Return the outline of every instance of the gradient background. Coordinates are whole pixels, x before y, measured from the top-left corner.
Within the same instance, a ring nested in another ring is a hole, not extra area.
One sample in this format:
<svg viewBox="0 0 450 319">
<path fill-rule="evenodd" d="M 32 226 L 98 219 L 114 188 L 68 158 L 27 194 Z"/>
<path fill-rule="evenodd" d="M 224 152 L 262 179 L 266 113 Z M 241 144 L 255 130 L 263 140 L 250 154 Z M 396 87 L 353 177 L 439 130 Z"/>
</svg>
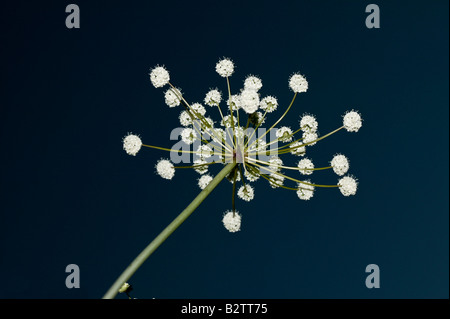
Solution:
<svg viewBox="0 0 450 319">
<path fill-rule="evenodd" d="M 271 188 L 264 179 L 255 183 L 255 199 L 249 203 L 239 200 L 236 207 L 243 215 L 242 231 L 231 235 L 221 224 L 222 213 L 231 208 L 231 184 L 225 180 L 183 225 L 152 255 L 131 279 L 136 298 L 449 298 L 449 150 L 448 146 L 449 126 L 449 44 L 448 1 L 375 1 L 381 8 L 381 29 L 367 29 L 365 8 L 371 1 L 227 1 L 223 2 L 171 1 L 77 1 L 81 11 L 81 29 L 65 28 L 65 1 L 8 2 L 0 11 L 1 100 L 0 122 L 1 150 L 0 181 L 0 298 L 100 298 L 129 263 L 199 192 L 196 182 L 198 174 L 191 170 L 178 171 L 171 182 L 154 174 L 156 161 L 168 153 L 143 148 L 135 158 L 122 150 L 122 139 L 129 131 L 140 135 L 144 143 L 170 147 L 169 132 L 178 125 L 179 109 L 170 109 L 164 104 L 163 89 L 154 89 L 148 78 L 149 69 L 163 63 L 171 73 L 171 81 L 182 89 L 189 102 L 201 101 L 210 87 L 226 90 L 226 82 L 213 70 L 220 57 L 231 57 L 237 66 L 230 83 L 236 93 L 248 74 L 259 75 L 263 82 L 262 95 L 276 95 L 281 107 L 268 118 L 272 124 L 293 97 L 286 81 L 293 72 L 305 73 L 311 89 L 299 96 L 283 124 L 296 128 L 301 115 L 306 112 L 317 115 L 321 135 L 340 126 L 345 110 L 358 109 L 365 120 L 359 133 L 340 132 L 308 149 L 308 155 L 317 166 L 325 166 L 337 151 L 347 155 L 351 162 L 350 172 L 360 180 L 357 196 L 346 198 L 335 189 L 317 189 L 312 201 L 300 201 L 294 192 Z M 65 288 L 65 266 L 75 262 L 81 270 L 81 289 Z M 365 267 L 373 262 L 381 268 L 381 289 L 367 289 Z M 310 176 L 315 183 L 336 183 L 338 177 L 331 171 L 319 171 Z M 298 159 L 288 155 L 286 163 L 295 165 Z M 219 166 L 210 169 L 217 174 Z"/>
</svg>

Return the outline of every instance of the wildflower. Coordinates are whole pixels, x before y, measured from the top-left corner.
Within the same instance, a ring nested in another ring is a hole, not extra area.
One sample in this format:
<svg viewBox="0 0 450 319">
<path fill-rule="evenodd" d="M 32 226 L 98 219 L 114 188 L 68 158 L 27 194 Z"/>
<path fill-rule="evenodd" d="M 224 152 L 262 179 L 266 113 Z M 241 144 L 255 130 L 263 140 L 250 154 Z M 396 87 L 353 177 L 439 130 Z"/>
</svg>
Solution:
<svg viewBox="0 0 450 319">
<path fill-rule="evenodd" d="M 235 232 L 240 231 L 241 223 L 241 216 L 236 210 L 235 212 L 231 211 L 228 211 L 224 213 L 224 215 L 222 221 L 226 229 L 231 232 Z"/>
<path fill-rule="evenodd" d="M 161 87 L 167 84 L 173 89 L 165 92 L 166 103 L 171 107 L 181 104 L 184 108 L 179 117 L 180 122 L 184 127 L 180 134 L 182 141 L 189 145 L 196 142 L 195 150 L 171 149 L 143 144 L 138 136 L 130 134 L 123 139 L 125 152 L 134 156 L 142 146 L 172 152 L 181 152 L 193 155 L 193 165 L 177 167 L 184 168 L 192 168 L 201 175 L 197 182 L 202 191 L 181 213 L 146 249 L 146 257 L 168 237 L 196 208 L 213 189 L 226 177 L 232 184 L 232 209 L 223 214 L 222 222 L 226 229 L 233 233 L 241 230 L 241 216 L 235 209 L 235 195 L 248 202 L 254 198 L 254 189 L 247 181 L 253 182 L 261 178 L 267 180 L 271 188 L 281 188 L 295 191 L 300 200 L 311 200 L 317 187 L 338 188 L 345 197 L 356 194 L 358 183 L 355 177 L 349 175 L 342 177 L 335 185 L 322 185 L 313 183 L 309 180 L 302 180 L 289 176 L 289 172 L 297 170 L 303 175 L 310 175 L 314 170 L 321 171 L 331 169 L 340 176 L 348 172 L 348 160 L 340 153 L 331 160 L 331 166 L 323 167 L 316 167 L 309 158 L 302 158 L 294 168 L 283 163 L 282 156 L 288 154 L 304 156 L 306 148 L 335 133 L 342 129 L 356 133 L 363 124 L 359 113 L 353 110 L 343 115 L 343 125 L 319 138 L 317 121 L 314 116 L 306 114 L 300 119 L 300 128 L 294 132 L 289 128 L 283 125 L 275 134 L 277 138 L 273 139 L 272 130 L 286 117 L 298 94 L 308 90 L 308 83 L 303 75 L 296 73 L 289 78 L 289 87 L 295 93 L 288 107 L 269 129 L 259 134 L 259 126 L 266 121 L 266 116 L 278 108 L 277 99 L 269 95 L 260 100 L 259 91 L 262 87 L 262 80 L 252 75 L 245 79 L 243 88 L 236 94 L 232 95 L 229 77 L 234 73 L 234 63 L 229 59 L 223 57 L 216 65 L 216 70 L 219 75 L 226 78 L 228 97 L 225 107 L 221 107 L 222 98 L 219 91 L 215 89 L 209 91 L 204 100 L 206 105 L 216 107 L 221 119 L 216 121 L 224 128 L 215 128 L 215 122 L 207 114 L 205 107 L 199 103 L 190 103 L 176 94 L 182 92 L 169 82 L 169 74 L 164 67 L 157 66 L 150 72 L 150 80 L 155 87 Z M 161 159 L 156 164 L 156 172 L 165 179 L 172 179 L 176 168 L 169 160 Z M 132 263 L 116 283 L 110 291 L 116 294 L 119 289 L 117 282 L 123 282 L 123 278 L 137 269 L 141 263 Z M 208 174 L 209 168 L 216 164 L 226 164 L 214 178 Z M 278 145 L 279 140 L 288 144 Z M 300 139 L 296 133 L 302 134 Z"/>
<path fill-rule="evenodd" d="M 271 171 L 275 171 L 277 172 L 281 170 L 281 166 L 283 165 L 283 161 L 279 157 L 274 155 L 274 156 L 271 157 L 268 162 L 269 166 L 269 168 Z"/>
<path fill-rule="evenodd" d="M 289 85 L 293 92 L 298 93 L 306 92 L 308 88 L 308 83 L 306 79 L 301 75 L 297 73 L 293 75 L 292 75 L 289 81 Z"/>
<path fill-rule="evenodd" d="M 246 113 L 251 114 L 257 111 L 259 106 L 260 101 L 259 100 L 259 96 L 257 92 L 252 90 L 246 89 L 243 90 L 240 95 L 241 107 Z"/>
<path fill-rule="evenodd" d="M 179 118 L 180 122 L 181 125 L 187 127 L 193 124 L 193 120 L 192 117 L 188 111 L 182 111 L 180 114 Z"/>
<path fill-rule="evenodd" d="M 278 106 L 278 103 L 276 98 L 272 96 L 268 96 L 264 98 L 263 98 L 260 103 L 260 108 L 264 110 L 269 113 L 270 113 L 276 110 Z"/>
<path fill-rule="evenodd" d="M 170 180 L 174 177 L 175 170 L 173 165 L 170 161 L 165 159 L 162 159 L 157 162 L 156 167 L 157 172 L 162 178 Z"/>
<path fill-rule="evenodd" d="M 346 156 L 345 156 L 341 154 L 338 154 L 334 156 L 330 163 L 330 164 L 333 168 L 333 170 L 336 174 L 340 176 L 344 175 L 348 171 L 349 167 L 349 162 Z"/>
<path fill-rule="evenodd" d="M 306 180 L 302 182 L 304 183 L 299 183 L 298 186 L 297 194 L 300 199 L 304 200 L 308 200 L 312 198 L 314 194 L 314 192 L 315 186 L 308 184 L 312 182 L 310 180 Z"/>
<path fill-rule="evenodd" d="M 300 121 L 300 128 L 305 132 L 316 132 L 318 127 L 318 123 L 314 116 L 308 114 L 304 114 L 306 115 L 303 115 Z"/>
<path fill-rule="evenodd" d="M 206 175 L 202 175 L 198 180 L 198 184 L 200 188 L 201 189 L 203 190 L 212 180 L 213 178 L 208 174 L 204 174 Z"/>
<path fill-rule="evenodd" d="M 231 96 L 227 101 L 227 105 L 231 107 L 233 111 L 236 111 L 240 109 L 242 105 L 241 100 L 241 95 L 235 94 L 236 95 L 231 95 Z"/>
<path fill-rule="evenodd" d="M 351 110 L 353 111 L 347 111 L 343 118 L 343 124 L 346 130 L 350 132 L 356 132 L 361 128 L 362 124 L 362 120 L 360 115 L 358 112 Z"/>
<path fill-rule="evenodd" d="M 197 150 L 196 153 L 202 160 L 209 158 L 212 156 L 213 151 L 210 146 L 206 145 L 200 145 Z"/>
<path fill-rule="evenodd" d="M 165 85 L 169 82 L 170 78 L 168 71 L 163 67 L 162 66 L 158 66 L 153 69 L 152 70 L 150 74 L 150 79 L 154 87 L 157 88 L 161 87 Z"/>
<path fill-rule="evenodd" d="M 303 143 L 306 145 L 312 146 L 316 144 L 316 140 L 318 139 L 318 135 L 317 132 L 307 131 L 305 133 L 304 131 L 302 137 L 303 139 Z"/>
<path fill-rule="evenodd" d="M 140 149 L 142 145 L 141 139 L 137 135 L 129 134 L 123 139 L 123 147 L 127 154 L 135 156 Z"/>
<path fill-rule="evenodd" d="M 358 183 L 357 183 L 356 179 L 351 176 L 345 176 L 338 181 L 339 188 L 342 194 L 345 196 L 355 195 L 356 194 L 357 186 Z"/>
<path fill-rule="evenodd" d="M 184 128 L 181 132 L 180 136 L 181 134 L 182 141 L 189 145 L 193 143 L 197 138 L 197 135 L 194 129 L 190 128 Z"/>
<path fill-rule="evenodd" d="M 199 103 L 194 103 L 191 105 L 191 109 L 195 112 L 193 112 L 195 116 L 199 116 L 197 115 L 204 116 L 206 114 L 206 110 L 203 105 L 202 105 Z"/>
<path fill-rule="evenodd" d="M 181 93 L 180 89 L 175 88 L 169 88 L 165 93 L 165 103 L 170 107 L 175 107 L 180 105 L 181 99 Z"/>
<path fill-rule="evenodd" d="M 298 164 L 299 172 L 304 175 L 310 175 L 313 173 L 314 165 L 310 159 L 306 158 L 300 160 Z"/>
<path fill-rule="evenodd" d="M 211 90 L 207 93 L 205 98 L 204 101 L 206 105 L 210 106 L 219 105 L 222 99 L 221 93 L 216 89 L 212 89 L 214 90 Z"/>
<path fill-rule="evenodd" d="M 252 90 L 256 92 L 262 87 L 262 80 L 255 76 L 249 76 L 245 79 L 244 84 L 244 89 L 248 90 Z"/>
<path fill-rule="evenodd" d="M 288 127 L 281 127 L 281 128 L 277 130 L 276 135 L 277 138 L 283 142 L 291 142 L 293 138 L 292 135 L 293 134 L 292 130 Z"/>
<path fill-rule="evenodd" d="M 254 191 L 253 187 L 248 184 L 244 184 L 246 185 L 240 187 L 237 193 L 238 197 L 246 201 L 251 201 L 254 197 Z"/>
<path fill-rule="evenodd" d="M 225 58 L 221 60 L 216 64 L 216 71 L 219 75 L 223 77 L 227 77 L 231 76 L 234 71 L 234 65 L 232 61 L 229 59 Z"/>
<path fill-rule="evenodd" d="M 290 149 L 291 154 L 299 156 L 304 156 L 306 151 L 306 149 L 303 142 L 301 141 L 297 141 L 293 143 L 292 142 Z"/>
<path fill-rule="evenodd" d="M 269 182 L 271 187 L 274 188 L 282 187 L 285 179 L 285 177 L 281 175 L 274 173 L 273 173 L 269 175 Z"/>
</svg>

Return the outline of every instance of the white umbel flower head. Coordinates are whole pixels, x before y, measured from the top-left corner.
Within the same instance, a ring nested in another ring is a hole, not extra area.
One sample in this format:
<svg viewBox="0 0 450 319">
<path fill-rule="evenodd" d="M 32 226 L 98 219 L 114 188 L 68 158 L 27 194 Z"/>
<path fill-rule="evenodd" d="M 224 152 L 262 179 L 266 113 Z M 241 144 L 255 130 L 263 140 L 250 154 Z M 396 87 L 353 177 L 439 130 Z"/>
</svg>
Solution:
<svg viewBox="0 0 450 319">
<path fill-rule="evenodd" d="M 345 196 L 355 195 L 357 190 L 358 183 L 356 179 L 354 177 L 350 176 L 345 176 L 338 181 L 339 188 L 342 194 Z"/>
<path fill-rule="evenodd" d="M 349 167 L 349 162 L 346 156 L 345 156 L 341 154 L 338 154 L 334 156 L 330 163 L 331 167 L 332 165 L 333 170 L 336 174 L 340 176 L 344 175 L 348 171 Z"/>
<path fill-rule="evenodd" d="M 278 106 L 278 103 L 276 98 L 272 96 L 267 96 L 262 99 L 260 103 L 260 108 L 267 112 L 268 113 L 270 113 L 276 110 Z"/>
<path fill-rule="evenodd" d="M 142 145 L 142 142 L 138 135 L 134 135 L 129 133 L 123 140 L 123 148 L 126 152 L 126 153 L 130 155 L 135 156 L 140 149 Z"/>
<path fill-rule="evenodd" d="M 212 156 L 213 151 L 211 147 L 208 145 L 200 145 L 197 150 L 196 153 L 197 156 L 201 159 L 206 159 Z"/>
<path fill-rule="evenodd" d="M 173 165 L 170 161 L 165 159 L 162 159 L 158 161 L 156 165 L 156 170 L 157 172 L 162 178 L 170 180 L 174 177 L 175 169 Z"/>
<path fill-rule="evenodd" d="M 204 101 L 206 105 L 210 106 L 214 106 L 219 105 L 222 99 L 221 92 L 216 89 L 212 89 L 207 93 L 205 98 Z"/>
<path fill-rule="evenodd" d="M 204 174 L 206 175 L 202 175 L 198 180 L 198 184 L 201 190 L 202 188 L 202 190 L 214 179 L 208 174 Z"/>
<path fill-rule="evenodd" d="M 180 105 L 181 99 L 181 93 L 180 89 L 176 88 L 169 88 L 165 93 L 165 102 L 170 108 Z"/>
<path fill-rule="evenodd" d="M 302 183 L 298 183 L 298 187 L 297 194 L 300 199 L 304 200 L 308 200 L 312 198 L 314 194 L 315 187 L 312 185 Z M 306 180 L 303 182 L 310 183 L 311 183 L 310 180 Z"/>
<path fill-rule="evenodd" d="M 184 128 L 181 132 L 181 138 L 183 142 L 189 145 L 193 143 L 197 138 L 197 135 L 193 128 Z"/>
<path fill-rule="evenodd" d="M 303 137 L 303 143 L 309 145 L 307 146 L 312 146 L 316 144 L 317 143 L 316 141 L 318 137 L 318 133 L 317 132 L 313 132 L 307 131 L 309 132 L 303 132 L 302 139 Z"/>
<path fill-rule="evenodd" d="M 258 77 L 251 75 L 247 77 L 244 82 L 244 89 L 247 90 L 247 89 L 250 90 L 257 91 L 261 89 L 262 85 L 262 81 Z"/>
<path fill-rule="evenodd" d="M 292 91 L 296 92 L 294 93 L 299 93 L 306 92 L 308 89 L 308 83 L 304 76 L 301 75 L 297 73 L 293 75 L 292 75 L 289 81 L 289 85 Z"/>
<path fill-rule="evenodd" d="M 225 58 L 221 60 L 216 64 L 216 71 L 220 76 L 224 77 L 228 77 L 232 75 L 234 71 L 234 64 L 230 59 L 226 58 Z"/>
<path fill-rule="evenodd" d="M 157 88 L 162 87 L 168 83 L 170 79 L 169 72 L 162 66 L 158 66 L 154 68 L 153 68 L 150 74 L 150 79 L 154 87 Z"/>
<path fill-rule="evenodd" d="M 272 171 L 279 172 L 281 169 L 280 165 L 281 166 L 283 166 L 283 161 L 277 156 L 273 155 L 269 160 L 268 162 L 269 164 L 269 169 Z"/>
<path fill-rule="evenodd" d="M 281 141 L 286 143 L 287 142 L 291 142 L 293 138 L 292 131 L 289 127 L 282 127 L 276 131 L 276 137 Z"/>
<path fill-rule="evenodd" d="M 308 158 L 303 158 L 305 159 L 300 160 L 298 164 L 299 172 L 303 175 L 310 175 L 313 173 L 314 165 L 312 161 Z"/>
<path fill-rule="evenodd" d="M 225 211 L 222 221 L 224 226 L 228 231 L 232 232 L 236 232 L 240 230 L 241 224 L 241 216 L 236 210 L 233 214 L 233 211 L 227 211 L 226 213 Z"/>
<path fill-rule="evenodd" d="M 181 112 L 179 117 L 180 123 L 181 125 L 186 127 L 192 125 L 193 123 L 193 121 L 191 116 L 186 110 Z"/>
<path fill-rule="evenodd" d="M 290 150 L 291 154 L 299 156 L 304 156 L 306 151 L 306 150 L 305 146 L 304 146 L 302 141 L 296 141 L 290 145 Z"/>
<path fill-rule="evenodd" d="M 231 95 L 231 97 L 227 100 L 227 104 L 229 107 L 231 102 L 231 107 L 233 111 L 236 111 L 241 108 L 241 96 L 238 94 L 234 94 L 236 95 Z"/>
<path fill-rule="evenodd" d="M 318 127 L 318 123 L 314 116 L 308 114 L 304 114 L 306 115 L 303 115 L 300 121 L 300 128 L 305 132 L 316 132 Z"/>
<path fill-rule="evenodd" d="M 192 110 L 194 111 L 193 114 L 196 117 L 199 113 L 199 115 L 204 116 L 206 114 L 206 110 L 204 106 L 199 103 L 194 103 L 190 105 Z"/>
<path fill-rule="evenodd" d="M 281 186 L 283 186 L 284 180 L 285 180 L 284 176 L 278 175 L 280 174 L 273 173 L 269 175 L 269 182 L 271 187 L 273 188 L 277 188 Z"/>
<path fill-rule="evenodd" d="M 362 125 L 362 121 L 361 117 L 359 113 L 353 110 L 351 111 L 347 111 L 345 115 L 343 117 L 343 125 L 347 131 L 352 132 L 356 132 L 360 129 Z"/>
<path fill-rule="evenodd" d="M 252 186 L 248 184 L 245 185 L 240 187 L 237 194 L 238 194 L 238 197 L 248 202 L 249 201 L 251 201 L 254 197 L 254 190 Z"/>
<path fill-rule="evenodd" d="M 251 114 L 257 111 L 259 106 L 260 101 L 259 98 L 259 94 L 255 91 L 247 89 L 246 89 L 241 92 L 240 97 L 241 107 L 246 113 Z"/>
</svg>

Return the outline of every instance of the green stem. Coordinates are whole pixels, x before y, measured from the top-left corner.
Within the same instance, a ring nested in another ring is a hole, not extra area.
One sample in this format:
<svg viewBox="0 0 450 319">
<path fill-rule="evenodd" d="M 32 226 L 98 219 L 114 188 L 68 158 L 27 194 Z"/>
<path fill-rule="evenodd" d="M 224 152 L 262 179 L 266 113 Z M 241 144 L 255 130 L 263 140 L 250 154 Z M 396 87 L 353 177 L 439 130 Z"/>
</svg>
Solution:
<svg viewBox="0 0 450 319">
<path fill-rule="evenodd" d="M 103 299 L 113 299 L 117 294 L 120 288 L 137 270 L 154 251 L 178 228 L 193 212 L 213 190 L 233 169 L 236 165 L 236 161 L 226 165 L 204 189 L 200 193 L 165 229 L 141 252 L 117 279 L 103 297 Z"/>
</svg>

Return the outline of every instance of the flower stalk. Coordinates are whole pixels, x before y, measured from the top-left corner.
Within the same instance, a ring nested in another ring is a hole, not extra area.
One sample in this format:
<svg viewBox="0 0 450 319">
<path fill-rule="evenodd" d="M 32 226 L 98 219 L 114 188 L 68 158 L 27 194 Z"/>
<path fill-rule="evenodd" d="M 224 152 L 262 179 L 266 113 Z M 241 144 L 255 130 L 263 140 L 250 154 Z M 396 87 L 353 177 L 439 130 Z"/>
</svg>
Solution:
<svg viewBox="0 0 450 319">
<path fill-rule="evenodd" d="M 145 261 L 168 237 L 185 221 L 213 190 L 235 167 L 237 163 L 235 162 L 231 162 L 226 165 L 203 190 L 199 194 L 164 230 L 141 252 L 123 272 L 114 283 L 103 297 L 103 299 L 113 299 L 117 294 L 122 285 L 130 279 L 130 278 Z"/>
</svg>

